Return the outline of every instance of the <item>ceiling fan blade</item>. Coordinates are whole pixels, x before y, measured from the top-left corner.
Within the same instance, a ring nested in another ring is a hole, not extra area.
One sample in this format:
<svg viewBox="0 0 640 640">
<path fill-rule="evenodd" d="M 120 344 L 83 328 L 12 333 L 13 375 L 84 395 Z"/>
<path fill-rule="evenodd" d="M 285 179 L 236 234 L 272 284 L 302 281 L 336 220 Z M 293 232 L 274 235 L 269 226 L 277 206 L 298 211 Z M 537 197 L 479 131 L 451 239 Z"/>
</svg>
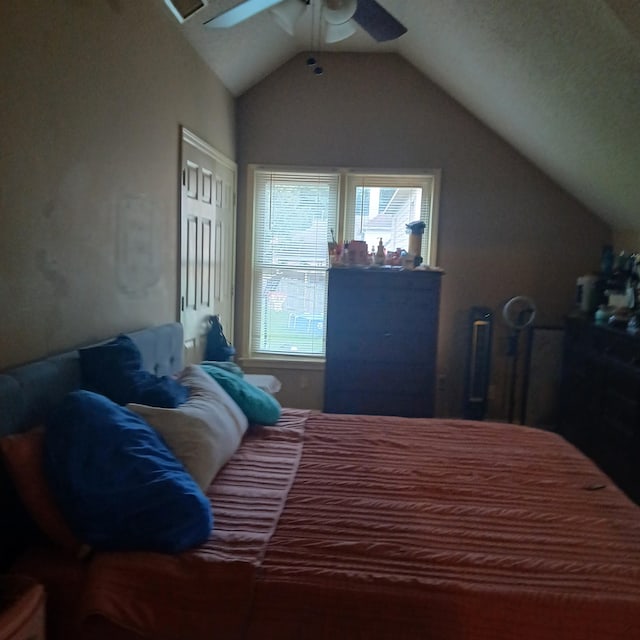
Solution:
<svg viewBox="0 0 640 640">
<path fill-rule="evenodd" d="M 209 28 L 227 28 L 232 27 L 252 17 L 257 14 L 283 2 L 283 0 L 245 0 L 245 1 L 217 16 L 205 22 L 203 25 Z"/>
<path fill-rule="evenodd" d="M 353 19 L 378 42 L 382 42 L 392 40 L 398 38 L 407 32 L 407 28 L 395 18 L 375 0 L 358 0 L 358 5 L 355 13 Z"/>
</svg>

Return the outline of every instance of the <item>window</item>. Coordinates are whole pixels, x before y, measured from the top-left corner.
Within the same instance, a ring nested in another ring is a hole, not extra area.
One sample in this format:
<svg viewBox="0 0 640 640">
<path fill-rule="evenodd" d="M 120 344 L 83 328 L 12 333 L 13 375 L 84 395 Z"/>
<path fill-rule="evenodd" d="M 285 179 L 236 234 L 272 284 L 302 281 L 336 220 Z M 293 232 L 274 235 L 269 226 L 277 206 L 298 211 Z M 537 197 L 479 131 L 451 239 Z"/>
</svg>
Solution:
<svg viewBox="0 0 640 640">
<path fill-rule="evenodd" d="M 407 223 L 417 220 L 427 223 L 421 250 L 424 262 L 433 265 L 435 261 L 435 202 L 438 173 L 408 174 L 378 174 L 340 170 L 323 171 L 307 170 L 278 171 L 253 167 L 253 249 L 249 341 L 251 356 L 324 357 L 328 257 L 327 244 L 332 238 L 365 240 L 372 249 L 381 238 L 386 248 L 408 247 Z"/>
<path fill-rule="evenodd" d="M 434 265 L 435 252 L 430 240 L 436 237 L 430 232 L 434 222 L 433 209 L 435 174 L 427 175 L 376 175 L 351 173 L 346 176 L 345 239 L 365 240 L 370 247 L 376 247 L 380 238 L 387 250 L 408 249 L 406 224 L 420 219 L 426 223 L 425 233 L 422 246 L 422 256 L 425 264 Z"/>
</svg>

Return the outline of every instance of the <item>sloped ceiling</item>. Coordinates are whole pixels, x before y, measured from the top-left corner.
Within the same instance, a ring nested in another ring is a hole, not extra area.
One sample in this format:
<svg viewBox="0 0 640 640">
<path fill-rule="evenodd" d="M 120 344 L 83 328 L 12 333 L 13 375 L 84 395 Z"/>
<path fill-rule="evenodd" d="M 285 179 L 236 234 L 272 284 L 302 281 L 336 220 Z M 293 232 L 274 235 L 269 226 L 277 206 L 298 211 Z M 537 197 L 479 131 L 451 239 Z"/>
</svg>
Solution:
<svg viewBox="0 0 640 640">
<path fill-rule="evenodd" d="M 623 0 L 379 0 L 380 4 L 408 27 L 408 33 L 391 43 L 377 43 L 359 28 L 353 37 L 335 45 L 321 44 L 318 26 L 319 0 L 313 0 L 292 37 L 278 27 L 268 10 L 231 29 L 207 29 L 203 22 L 240 3 L 236 0 L 214 0 L 181 25 L 175 24 L 232 93 L 237 97 L 300 51 L 396 52 L 424 73 L 618 231 L 640 229 L 640 1 Z"/>
</svg>

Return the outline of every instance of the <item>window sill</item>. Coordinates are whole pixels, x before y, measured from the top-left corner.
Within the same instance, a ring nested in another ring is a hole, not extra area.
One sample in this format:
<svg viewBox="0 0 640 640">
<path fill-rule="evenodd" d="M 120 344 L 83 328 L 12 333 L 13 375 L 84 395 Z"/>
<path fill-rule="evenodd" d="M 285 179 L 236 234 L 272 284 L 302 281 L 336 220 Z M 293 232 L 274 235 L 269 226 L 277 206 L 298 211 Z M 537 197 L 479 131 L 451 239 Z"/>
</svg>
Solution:
<svg viewBox="0 0 640 640">
<path fill-rule="evenodd" d="M 264 369 L 270 371 L 281 369 L 315 370 L 321 371 L 325 369 L 325 358 L 310 358 L 298 357 L 294 358 L 272 357 L 241 357 L 236 359 L 237 364 L 242 368 L 250 368 L 254 370 Z"/>
</svg>

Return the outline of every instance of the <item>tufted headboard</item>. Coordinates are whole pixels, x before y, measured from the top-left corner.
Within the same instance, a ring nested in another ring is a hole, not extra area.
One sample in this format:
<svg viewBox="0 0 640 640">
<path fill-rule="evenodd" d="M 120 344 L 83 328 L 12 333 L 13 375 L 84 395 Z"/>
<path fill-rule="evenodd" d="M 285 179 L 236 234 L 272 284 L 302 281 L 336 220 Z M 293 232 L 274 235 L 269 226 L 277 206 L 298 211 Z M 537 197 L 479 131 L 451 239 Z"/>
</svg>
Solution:
<svg viewBox="0 0 640 640">
<path fill-rule="evenodd" d="M 11 369 L 0 374 L 0 437 L 6 435 L 26 430 L 40 423 L 50 409 L 61 401 L 66 394 L 80 387 L 80 368 L 78 351 L 74 350 Z M 144 369 L 159 375 L 167 375 L 178 372 L 182 367 L 183 357 L 183 331 L 180 323 L 171 323 L 126 334 L 136 343 L 142 355 Z"/>
<path fill-rule="evenodd" d="M 0 436 L 25 431 L 41 423 L 49 411 L 63 399 L 66 394 L 81 387 L 81 379 L 78 349 L 10 369 L 0 373 Z M 4 571 L 31 539 L 38 535 L 37 530 L 21 503 L 0 459 L 0 518 L 4 524 L 0 528 L 0 571 Z M 183 329 L 179 323 L 171 323 L 126 334 L 135 342 L 141 352 L 144 369 L 159 375 L 169 375 L 177 372 L 183 367 Z"/>
</svg>

